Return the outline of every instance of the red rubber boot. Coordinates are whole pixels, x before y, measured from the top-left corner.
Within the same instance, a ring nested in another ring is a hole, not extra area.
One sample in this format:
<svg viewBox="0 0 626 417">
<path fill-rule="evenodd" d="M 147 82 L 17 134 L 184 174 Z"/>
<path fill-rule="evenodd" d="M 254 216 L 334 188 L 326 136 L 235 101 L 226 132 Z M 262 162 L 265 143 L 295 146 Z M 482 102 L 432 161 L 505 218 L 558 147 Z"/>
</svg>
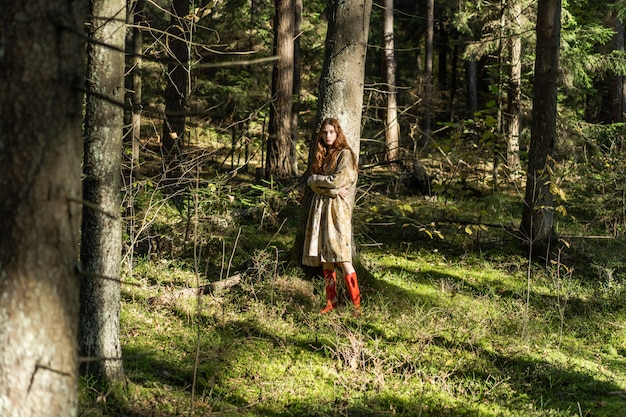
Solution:
<svg viewBox="0 0 626 417">
<path fill-rule="evenodd" d="M 321 315 L 327 313 L 337 306 L 336 280 L 336 275 L 335 271 L 327 270 L 323 270 L 323 275 L 325 284 L 326 300 L 326 305 L 324 309 L 320 310 Z"/>
<path fill-rule="evenodd" d="M 347 288 L 351 299 L 353 303 L 355 308 L 354 315 L 355 317 L 359 317 L 361 313 L 360 296 L 360 292 L 356 272 L 352 272 L 344 277 Z"/>
</svg>

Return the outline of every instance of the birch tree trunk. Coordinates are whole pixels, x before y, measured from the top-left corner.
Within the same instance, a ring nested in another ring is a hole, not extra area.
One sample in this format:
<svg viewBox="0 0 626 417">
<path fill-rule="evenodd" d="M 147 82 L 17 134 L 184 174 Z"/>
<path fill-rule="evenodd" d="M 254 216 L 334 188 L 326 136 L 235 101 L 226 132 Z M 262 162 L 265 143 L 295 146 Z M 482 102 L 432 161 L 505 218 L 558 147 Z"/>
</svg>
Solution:
<svg viewBox="0 0 626 417">
<path fill-rule="evenodd" d="M 77 415 L 78 356 L 77 351 L 79 277 L 77 265 L 82 192 L 81 183 L 82 120 L 84 67 L 84 29 L 87 1 L 34 0 L 27 2 L 5 2 L 0 9 L 0 115 L 0 273 L 0 415 L 8 417 L 29 416 L 64 417 Z"/>
<path fill-rule="evenodd" d="M 399 140 L 400 132 L 397 115 L 397 95 L 395 82 L 396 64 L 394 49 L 394 33 L 393 0 L 385 0 L 384 8 L 383 31 L 385 54 L 385 63 L 387 90 L 386 129 L 387 161 L 392 162 L 398 160 L 399 148 Z"/>
<path fill-rule="evenodd" d="M 92 0 L 91 23 L 89 37 L 95 41 L 88 46 L 87 93 L 85 120 L 85 129 L 83 197 L 87 204 L 83 208 L 81 243 L 81 262 L 84 273 L 80 287 L 80 313 L 79 336 L 80 354 L 86 361 L 81 368 L 85 375 L 92 376 L 108 385 L 123 381 L 124 377 L 121 359 L 120 326 L 120 275 L 122 248 L 122 226 L 120 217 L 121 199 L 121 167 L 123 120 L 123 109 L 120 105 L 124 97 L 124 54 L 120 52 L 124 47 L 126 24 L 126 0 Z"/>
<path fill-rule="evenodd" d="M 520 163 L 519 146 L 521 105 L 521 81 L 522 59 L 522 41 L 520 33 L 522 29 L 520 23 L 521 7 L 520 0 L 509 0 L 509 12 L 511 16 L 510 21 L 513 28 L 509 38 L 510 52 L 510 61 L 507 97 L 506 124 L 505 132 L 507 140 L 507 165 L 510 172 L 515 173 L 519 172 L 521 168 Z"/>
<path fill-rule="evenodd" d="M 524 238 L 532 245 L 542 248 L 548 248 L 554 233 L 554 197 L 550 191 L 552 161 L 556 140 L 557 87 L 559 67 L 561 0 L 539 0 L 537 14 L 536 34 L 537 36 L 530 145 L 525 194 L 525 202 L 520 229 Z"/>
</svg>

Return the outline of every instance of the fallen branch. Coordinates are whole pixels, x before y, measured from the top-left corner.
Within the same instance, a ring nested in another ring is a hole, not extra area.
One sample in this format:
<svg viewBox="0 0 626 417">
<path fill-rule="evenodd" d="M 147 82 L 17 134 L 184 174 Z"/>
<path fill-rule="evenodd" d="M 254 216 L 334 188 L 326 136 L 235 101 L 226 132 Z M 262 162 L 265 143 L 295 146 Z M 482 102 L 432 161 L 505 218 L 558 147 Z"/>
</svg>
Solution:
<svg viewBox="0 0 626 417">
<path fill-rule="evenodd" d="M 152 297 L 147 301 L 152 305 L 171 305 L 181 298 L 186 298 L 211 294 L 217 293 L 225 290 L 239 284 L 243 278 L 243 274 L 237 273 L 231 277 L 194 288 L 186 288 L 175 290 L 165 292 L 156 297 Z"/>
<path fill-rule="evenodd" d="M 212 293 L 219 292 L 223 291 L 240 283 L 242 278 L 242 273 L 237 273 L 231 277 L 204 285 L 199 286 L 197 290 L 197 295 L 206 295 Z"/>
</svg>

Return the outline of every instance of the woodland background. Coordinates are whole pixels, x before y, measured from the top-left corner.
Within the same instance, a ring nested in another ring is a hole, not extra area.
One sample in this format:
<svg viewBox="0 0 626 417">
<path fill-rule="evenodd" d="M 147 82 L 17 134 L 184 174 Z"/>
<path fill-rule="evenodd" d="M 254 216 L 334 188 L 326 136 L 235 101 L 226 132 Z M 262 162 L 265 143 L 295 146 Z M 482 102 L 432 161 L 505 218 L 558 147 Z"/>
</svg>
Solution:
<svg viewBox="0 0 626 417">
<path fill-rule="evenodd" d="M 617 416 L 626 414 L 626 271 L 623 260 L 626 207 L 624 143 L 624 15 L 626 3 L 577 1 L 411 1 L 187 0 L 81 1 L 39 0 L 29 5 L 5 4 L 0 9 L 0 133 L 0 376 L 0 415 L 170 416 L 197 415 Z M 346 309 L 319 317 L 322 286 L 317 272 L 300 266 L 301 223 L 308 210 L 305 176 L 312 141 L 322 118 L 338 116 L 359 159 L 360 177 L 354 223 L 364 307 L 363 318 L 353 319 Z"/>
</svg>

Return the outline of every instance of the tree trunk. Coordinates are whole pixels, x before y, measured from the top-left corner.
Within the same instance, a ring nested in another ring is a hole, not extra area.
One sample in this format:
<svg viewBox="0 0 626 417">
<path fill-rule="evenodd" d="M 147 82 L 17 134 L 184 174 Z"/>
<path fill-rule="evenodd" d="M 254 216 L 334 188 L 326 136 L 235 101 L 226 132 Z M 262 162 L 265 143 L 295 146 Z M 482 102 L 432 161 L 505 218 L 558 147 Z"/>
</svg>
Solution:
<svg viewBox="0 0 626 417">
<path fill-rule="evenodd" d="M 349 2 L 338 0 L 331 0 L 328 12 L 328 28 L 325 43 L 325 55 L 320 81 L 316 128 L 325 118 L 334 117 L 338 119 L 349 145 L 355 153 L 359 154 L 366 54 L 372 3 L 372 0 L 356 0 Z M 298 229 L 292 253 L 296 261 L 301 263 L 304 240 L 304 232 L 313 191 L 306 187 L 302 205 L 301 220 L 302 227 Z M 317 134 L 317 127 L 312 136 L 309 151 L 308 165 L 311 166 Z"/>
<path fill-rule="evenodd" d="M 143 13 L 145 5 L 144 0 L 128 0 L 129 11 L 127 20 L 133 25 L 128 32 L 128 44 L 126 48 L 129 53 L 127 64 L 127 69 L 128 77 L 126 77 L 128 93 L 127 101 L 131 106 L 129 119 L 127 123 L 130 127 L 130 133 L 132 148 L 131 157 L 133 161 L 137 161 L 139 157 L 141 136 L 140 134 L 142 101 L 142 87 L 141 68 L 142 60 L 141 56 L 143 47 L 143 35 L 142 31 L 139 27 L 143 21 Z"/>
<path fill-rule="evenodd" d="M 268 132 L 266 174 L 268 178 L 274 177 L 278 179 L 291 177 L 295 175 L 292 160 L 295 155 L 293 148 L 295 145 L 292 140 L 292 121 L 294 58 L 294 27 L 295 21 L 294 0 L 275 0 L 274 32 L 275 36 L 274 45 L 275 54 L 278 58 L 273 68 L 272 79 L 272 105 L 270 109 L 270 119 Z"/>
<path fill-rule="evenodd" d="M 189 0 L 173 0 L 171 4 L 171 12 L 170 25 L 168 29 L 167 43 L 169 47 L 169 63 L 166 75 L 166 87 L 164 95 L 166 112 L 163 130 L 163 144 L 165 152 L 170 161 L 176 160 L 180 151 L 180 146 L 184 143 L 185 131 L 185 113 L 189 91 L 189 74 L 188 70 L 189 54 L 188 36 L 190 32 L 188 27 L 189 23 L 184 18 L 189 12 Z"/>
<path fill-rule="evenodd" d="M 609 92 L 608 96 L 610 101 L 609 106 L 609 122 L 612 123 L 624 122 L 624 76 L 617 74 L 610 74 L 607 80 Z M 610 42 L 612 51 L 624 52 L 624 34 L 625 32 L 623 23 L 619 19 L 618 15 L 615 11 L 610 14 L 608 24 L 615 32 Z"/>
<path fill-rule="evenodd" d="M 77 415 L 78 359 L 77 350 L 79 276 L 77 266 L 80 221 L 81 181 L 82 121 L 84 65 L 84 27 L 87 1 L 34 0 L 27 2 L 5 2 L 0 9 L 0 37 L 2 44 L 0 58 L 0 222 L 0 416 L 53 416 L 64 417 Z"/>
<path fill-rule="evenodd" d="M 119 105 L 124 99 L 124 54 L 118 51 L 124 49 L 126 0 L 92 0 L 92 18 L 89 35 L 95 42 L 90 44 L 87 51 L 87 96 L 85 118 L 85 131 L 83 197 L 87 203 L 83 208 L 81 244 L 81 263 L 84 274 L 80 287 L 80 308 L 79 343 L 81 356 L 86 359 L 82 367 L 82 372 L 108 385 L 123 381 L 124 377 L 121 359 L 120 328 L 120 274 L 122 247 L 122 227 L 120 218 L 121 198 L 121 164 L 123 121 L 123 108 Z"/>
<path fill-rule="evenodd" d="M 511 16 L 510 22 L 512 23 L 513 28 L 512 32 L 509 36 L 510 54 L 510 61 L 508 85 L 507 98 L 506 123 L 505 132 L 507 140 L 507 165 L 510 172 L 515 173 L 519 172 L 521 168 L 520 164 L 519 145 L 521 106 L 521 81 L 522 59 L 522 42 L 520 33 L 522 29 L 520 23 L 521 5 L 519 0 L 509 0 L 509 8 Z"/>
<path fill-rule="evenodd" d="M 524 206 L 520 230 L 527 242 L 540 248 L 548 248 L 554 233 L 553 227 L 554 217 L 554 197 L 550 191 L 552 164 L 552 157 L 556 141 L 557 87 L 559 66 L 560 34 L 561 0 L 539 0 L 537 14 L 536 34 L 537 34 L 531 134 Z"/>
<path fill-rule="evenodd" d="M 438 62 L 438 90 L 444 92 L 448 86 L 448 76 L 449 72 L 448 63 L 448 54 L 450 45 L 450 41 L 447 26 L 441 23 L 438 28 L 437 50 Z"/>
<path fill-rule="evenodd" d="M 348 2 L 336 0 L 331 0 L 328 12 L 329 21 L 325 44 L 325 57 L 320 82 L 317 116 L 317 128 L 326 117 L 334 117 L 338 119 L 349 144 L 358 155 L 360 143 L 362 109 L 366 53 L 372 3 L 371 0 L 356 0 Z M 313 133 L 313 143 L 317 138 L 317 129 Z"/>
<path fill-rule="evenodd" d="M 297 152 L 296 152 L 299 139 L 299 117 L 301 102 L 301 52 L 300 41 L 301 27 L 303 4 L 303 0 L 295 0 L 294 17 L 294 64 L 293 87 L 293 95 L 292 118 L 291 128 L 292 138 L 292 149 L 293 153 L 292 157 L 293 171 L 296 176 L 299 175 Z"/>
<path fill-rule="evenodd" d="M 467 117 L 473 118 L 478 109 L 478 100 L 477 61 L 474 59 L 469 59 L 465 61 L 465 83 L 466 101 Z"/>
<path fill-rule="evenodd" d="M 449 92 L 450 96 L 448 102 L 448 116 L 447 120 L 452 121 L 456 118 L 456 112 L 455 108 L 458 78 L 458 69 L 459 47 L 459 41 L 458 32 L 453 27 L 453 39 L 452 41 L 453 45 L 452 52 L 451 69 L 450 67 L 451 78 Z"/>
<path fill-rule="evenodd" d="M 593 88 L 597 93 L 587 96 L 585 107 L 585 121 L 592 123 L 600 123 L 609 124 L 624 121 L 625 102 L 626 96 L 624 78 L 619 72 L 608 70 L 604 76 L 600 76 L 595 79 L 593 83 Z M 608 55 L 615 52 L 623 53 L 624 49 L 624 26 L 620 19 L 620 14 L 615 8 L 616 2 L 609 2 L 607 14 L 604 19 L 603 24 L 615 32 L 610 40 L 603 44 L 598 46 L 598 52 L 604 55 Z"/>
<path fill-rule="evenodd" d="M 384 9 L 383 30 L 385 57 L 385 70 L 387 89 L 386 128 L 387 161 L 392 162 L 398 160 L 399 148 L 399 140 L 400 132 L 397 115 L 397 94 L 395 82 L 396 64 L 394 49 L 393 0 L 385 0 Z"/>
<path fill-rule="evenodd" d="M 426 18 L 427 22 L 426 33 L 425 58 L 425 75 L 424 104 L 425 108 L 424 115 L 424 125 L 423 129 L 424 143 L 427 144 L 430 140 L 432 134 L 433 94 L 433 66 L 434 44 L 434 0 L 427 0 L 427 5 Z"/>
</svg>

